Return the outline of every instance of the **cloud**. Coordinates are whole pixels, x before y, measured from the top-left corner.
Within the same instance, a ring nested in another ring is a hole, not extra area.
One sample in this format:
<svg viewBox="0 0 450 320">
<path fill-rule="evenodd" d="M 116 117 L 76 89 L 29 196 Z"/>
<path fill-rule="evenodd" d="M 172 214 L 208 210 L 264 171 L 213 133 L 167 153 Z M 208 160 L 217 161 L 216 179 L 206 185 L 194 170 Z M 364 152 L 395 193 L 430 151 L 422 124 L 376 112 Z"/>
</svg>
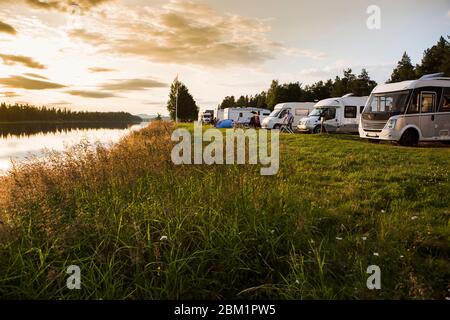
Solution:
<svg viewBox="0 0 450 320">
<path fill-rule="evenodd" d="M 114 80 L 114 81 L 102 84 L 100 88 L 103 90 L 112 91 L 133 91 L 150 89 L 155 88 L 163 88 L 168 87 L 168 84 L 163 83 L 155 80 L 149 79 L 127 79 L 123 80 Z"/>
<path fill-rule="evenodd" d="M 69 32 L 68 35 L 74 38 L 77 38 L 86 42 L 98 45 L 103 43 L 106 42 L 106 38 L 102 34 L 98 33 L 89 32 L 83 29 L 74 29 Z"/>
<path fill-rule="evenodd" d="M 42 64 L 34 60 L 33 58 L 25 56 L 16 55 L 12 55 L 0 54 L 0 58 L 2 58 L 5 65 L 15 65 L 20 64 L 30 68 L 41 69 L 45 69 L 46 67 Z"/>
<path fill-rule="evenodd" d="M 117 71 L 114 69 L 98 67 L 92 67 L 88 69 L 90 72 L 95 73 L 112 72 Z"/>
<path fill-rule="evenodd" d="M 65 92 L 71 95 L 83 97 L 88 98 L 92 98 L 101 99 L 106 98 L 117 97 L 115 94 L 107 92 L 96 91 L 80 90 L 71 90 Z"/>
<path fill-rule="evenodd" d="M 58 89 L 66 87 L 63 85 L 51 82 L 32 79 L 21 76 L 11 76 L 7 78 L 0 78 L 0 85 L 4 87 L 11 88 L 16 88 L 32 90 Z"/>
<path fill-rule="evenodd" d="M 50 80 L 47 77 L 32 73 L 24 73 L 23 75 L 33 78 L 36 78 L 44 80 Z"/>
<path fill-rule="evenodd" d="M 71 102 L 63 101 L 56 101 L 58 102 L 47 103 L 47 105 L 52 106 L 70 105 L 72 105 L 72 103 Z"/>
<path fill-rule="evenodd" d="M 19 97 L 20 95 L 16 93 L 11 91 L 6 91 L 8 92 L 0 92 L 0 97 L 9 98 Z"/>
<path fill-rule="evenodd" d="M 12 26 L 1 21 L 0 22 L 0 33 L 5 33 L 13 35 L 16 35 L 17 33 L 17 31 Z"/>
<path fill-rule="evenodd" d="M 25 0 L 26 3 L 33 7 L 41 9 L 53 10 L 64 11 L 62 12 L 72 11 L 72 10 L 76 12 L 78 10 L 83 11 L 87 11 L 97 6 L 111 0 Z"/>
<path fill-rule="evenodd" d="M 144 7 L 137 10 L 121 10 L 104 7 L 108 19 L 95 30 L 79 30 L 69 32 L 70 36 L 78 38 L 97 46 L 103 43 L 102 52 L 143 57 L 151 61 L 159 63 L 169 63 L 208 66 L 222 68 L 232 65 L 257 65 L 275 57 L 275 52 L 280 52 L 284 46 L 267 38 L 271 29 L 267 20 L 228 14 L 220 14 L 207 5 L 189 1 L 171 1 L 161 8 L 151 7 Z"/>
</svg>

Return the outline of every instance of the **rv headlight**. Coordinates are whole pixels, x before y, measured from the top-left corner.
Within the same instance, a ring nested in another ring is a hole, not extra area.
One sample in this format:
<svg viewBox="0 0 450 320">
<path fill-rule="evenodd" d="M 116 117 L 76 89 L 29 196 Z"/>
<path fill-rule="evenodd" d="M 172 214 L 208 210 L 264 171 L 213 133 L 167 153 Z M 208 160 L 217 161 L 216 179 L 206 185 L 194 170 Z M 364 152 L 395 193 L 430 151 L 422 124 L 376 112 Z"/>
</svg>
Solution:
<svg viewBox="0 0 450 320">
<path fill-rule="evenodd" d="M 390 119 L 387 124 L 387 128 L 390 129 L 394 129 L 396 125 L 397 119 Z"/>
</svg>

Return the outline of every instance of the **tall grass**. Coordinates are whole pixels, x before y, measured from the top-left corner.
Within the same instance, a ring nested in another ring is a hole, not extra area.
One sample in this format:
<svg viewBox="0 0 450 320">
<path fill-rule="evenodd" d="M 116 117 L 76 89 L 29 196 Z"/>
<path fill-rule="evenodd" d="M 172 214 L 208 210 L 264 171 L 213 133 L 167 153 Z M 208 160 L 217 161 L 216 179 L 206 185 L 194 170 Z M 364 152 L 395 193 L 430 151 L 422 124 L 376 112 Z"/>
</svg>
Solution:
<svg viewBox="0 0 450 320">
<path fill-rule="evenodd" d="M 83 143 L 62 154 L 52 154 L 45 160 L 35 160 L 15 167 L 1 183 L 0 206 L 0 296 L 4 298 L 63 299 L 237 299 L 241 298 L 320 299 L 401 299 L 444 298 L 449 288 L 450 151 L 445 148 L 410 149 L 387 145 L 370 145 L 352 136 L 282 135 L 281 166 L 278 176 L 261 177 L 257 166 L 176 166 L 170 161 L 172 124 L 156 123 L 125 138 L 111 149 Z M 374 264 L 380 266 L 382 273 L 382 290 L 368 291 L 366 268 Z M 66 269 L 70 264 L 81 267 L 82 290 L 66 289 Z"/>
</svg>

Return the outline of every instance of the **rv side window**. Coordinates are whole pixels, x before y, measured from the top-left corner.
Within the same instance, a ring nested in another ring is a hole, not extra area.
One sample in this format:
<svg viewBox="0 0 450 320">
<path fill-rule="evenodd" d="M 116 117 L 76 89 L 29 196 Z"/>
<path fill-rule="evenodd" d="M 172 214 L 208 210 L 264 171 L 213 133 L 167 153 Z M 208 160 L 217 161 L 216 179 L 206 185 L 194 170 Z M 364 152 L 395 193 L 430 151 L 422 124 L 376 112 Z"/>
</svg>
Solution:
<svg viewBox="0 0 450 320">
<path fill-rule="evenodd" d="M 366 106 L 360 106 L 360 114 L 362 114 L 365 107 Z"/>
<path fill-rule="evenodd" d="M 239 117 L 242 118 L 243 117 L 243 113 L 239 113 Z"/>
<path fill-rule="evenodd" d="M 436 95 L 435 93 L 427 92 L 423 92 L 422 94 L 421 92 L 420 107 L 421 113 L 429 113 L 434 112 L 434 108 L 436 99 Z"/>
<path fill-rule="evenodd" d="M 356 118 L 357 116 L 357 107 L 355 106 L 345 106 L 344 117 L 347 118 Z"/>
<path fill-rule="evenodd" d="M 298 116 L 307 116 L 309 112 L 308 110 L 304 109 L 296 109 L 295 111 L 295 115 Z"/>
<path fill-rule="evenodd" d="M 421 93 L 415 92 L 413 93 L 413 97 L 410 105 L 407 111 L 407 114 L 415 114 L 419 113 L 419 107 L 417 102 L 420 94 Z"/>
<path fill-rule="evenodd" d="M 325 109 L 322 114 L 322 116 L 324 119 L 325 120 L 330 120 L 335 119 L 336 115 L 336 109 L 334 108 L 328 108 L 330 109 Z"/>
<path fill-rule="evenodd" d="M 444 92 L 443 101 L 441 106 L 439 110 L 439 112 L 450 112 L 450 88 L 446 88 Z"/>
</svg>

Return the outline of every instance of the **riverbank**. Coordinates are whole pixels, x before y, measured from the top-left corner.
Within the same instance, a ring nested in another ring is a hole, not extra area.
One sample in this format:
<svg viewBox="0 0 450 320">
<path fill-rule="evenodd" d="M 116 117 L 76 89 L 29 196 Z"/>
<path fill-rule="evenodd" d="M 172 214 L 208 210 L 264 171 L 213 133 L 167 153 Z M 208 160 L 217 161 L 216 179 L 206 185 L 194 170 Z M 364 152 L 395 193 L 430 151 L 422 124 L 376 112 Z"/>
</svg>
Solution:
<svg viewBox="0 0 450 320">
<path fill-rule="evenodd" d="M 112 150 L 98 146 L 94 151 L 82 144 L 62 154 L 20 166 L 1 182 L 0 239 L 0 296 L 7 298 L 94 299 L 237 299 L 241 298 L 260 299 L 444 299 L 448 294 L 448 280 L 450 276 L 450 233 L 449 228 L 450 150 L 446 148 L 406 148 L 383 144 L 373 146 L 355 136 L 337 135 L 281 135 L 280 174 L 272 177 L 261 177 L 258 166 L 174 166 L 170 160 L 172 124 L 155 123 L 124 138 Z M 82 289 L 72 291 L 65 288 L 69 264 L 81 267 Z M 370 264 L 381 267 L 382 290 L 368 290 L 366 269 Z"/>
</svg>

